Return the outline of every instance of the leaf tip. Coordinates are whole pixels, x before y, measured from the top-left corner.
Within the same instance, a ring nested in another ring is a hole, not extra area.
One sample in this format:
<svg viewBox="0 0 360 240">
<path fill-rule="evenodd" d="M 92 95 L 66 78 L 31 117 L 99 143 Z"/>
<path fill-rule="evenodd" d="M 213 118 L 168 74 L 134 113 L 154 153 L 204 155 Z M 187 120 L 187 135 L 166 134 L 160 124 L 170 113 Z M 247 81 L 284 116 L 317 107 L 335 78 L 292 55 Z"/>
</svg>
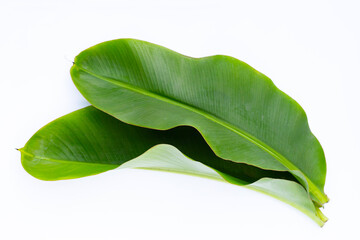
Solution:
<svg viewBox="0 0 360 240">
<path fill-rule="evenodd" d="M 23 152 L 23 148 L 16 148 L 14 149 L 22 153 Z"/>
</svg>

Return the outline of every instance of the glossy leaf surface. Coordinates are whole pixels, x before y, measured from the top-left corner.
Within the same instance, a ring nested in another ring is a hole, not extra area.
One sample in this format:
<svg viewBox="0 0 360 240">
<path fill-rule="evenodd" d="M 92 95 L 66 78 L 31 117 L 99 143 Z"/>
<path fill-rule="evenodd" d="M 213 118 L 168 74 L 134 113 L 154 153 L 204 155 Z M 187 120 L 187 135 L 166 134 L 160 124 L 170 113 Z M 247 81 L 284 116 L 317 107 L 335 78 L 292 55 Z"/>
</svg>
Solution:
<svg viewBox="0 0 360 240">
<path fill-rule="evenodd" d="M 279 172 L 260 169 L 249 165 L 222 160 L 215 155 L 198 132 L 192 127 L 179 127 L 165 131 L 159 131 L 128 125 L 93 107 L 87 107 L 60 118 L 50 123 L 41 129 L 26 143 L 25 147 L 21 149 L 23 167 L 34 177 L 44 180 L 52 180 L 69 179 L 87 176 L 118 168 L 137 168 L 166 171 L 186 174 L 209 178 L 247 187 L 275 197 L 297 208 L 321 225 L 327 220 L 314 205 L 305 189 L 287 172 Z"/>
<path fill-rule="evenodd" d="M 144 127 L 163 130 L 183 125 L 193 126 L 200 132 L 217 156 L 236 163 L 244 163 L 265 169 L 291 172 L 309 191 L 313 200 L 321 205 L 329 200 L 324 192 L 326 165 L 322 147 L 309 128 L 305 112 L 296 102 L 277 88 L 270 79 L 245 63 L 231 57 L 219 55 L 202 58 L 191 58 L 157 45 L 142 41 L 130 39 L 120 39 L 99 44 L 84 51 L 76 57 L 71 72 L 74 83 L 86 99 L 94 106 L 124 122 Z"/>
</svg>

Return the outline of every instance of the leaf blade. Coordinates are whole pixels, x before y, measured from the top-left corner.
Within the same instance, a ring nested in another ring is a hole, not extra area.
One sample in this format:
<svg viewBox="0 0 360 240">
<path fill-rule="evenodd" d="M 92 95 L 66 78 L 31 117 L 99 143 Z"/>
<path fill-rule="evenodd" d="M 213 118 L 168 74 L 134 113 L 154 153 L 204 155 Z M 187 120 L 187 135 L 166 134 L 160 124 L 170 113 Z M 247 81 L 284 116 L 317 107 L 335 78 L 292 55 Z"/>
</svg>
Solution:
<svg viewBox="0 0 360 240">
<path fill-rule="evenodd" d="M 323 203 L 329 201 L 323 190 L 325 184 L 326 168 L 325 157 L 321 146 L 309 129 L 305 113 L 295 101 L 277 89 L 271 80 L 246 64 L 230 57 L 220 55 L 197 59 L 186 57 L 165 48 L 138 40 L 122 39 L 103 43 L 84 51 L 77 56 L 71 72 L 74 83 L 87 100 L 96 107 L 128 123 L 155 129 L 167 129 L 182 125 L 190 125 L 199 130 L 215 153 L 223 159 L 250 164 L 261 168 L 282 171 L 286 170 L 300 172 L 304 175 L 314 200 Z"/>
<path fill-rule="evenodd" d="M 64 116 L 50 123 L 38 131 L 26 144 L 20 151 L 22 156 L 22 163 L 26 171 L 33 176 L 43 180 L 61 180 L 88 176 L 115 169 L 130 168 L 138 168 L 152 170 L 167 171 L 204 177 L 243 186 L 268 194 L 292 205 L 309 216 L 320 225 L 324 224 L 305 189 L 289 176 L 282 172 L 269 172 L 242 164 L 228 163 L 230 165 L 213 165 L 215 161 L 221 163 L 208 147 L 200 135 L 192 128 L 181 128 L 164 131 L 158 131 L 127 125 L 104 113 L 90 106 Z M 91 146 L 93 156 L 83 154 L 84 146 Z M 265 186 L 271 180 L 272 186 Z M 240 171 L 234 171 L 237 167 Z"/>
</svg>

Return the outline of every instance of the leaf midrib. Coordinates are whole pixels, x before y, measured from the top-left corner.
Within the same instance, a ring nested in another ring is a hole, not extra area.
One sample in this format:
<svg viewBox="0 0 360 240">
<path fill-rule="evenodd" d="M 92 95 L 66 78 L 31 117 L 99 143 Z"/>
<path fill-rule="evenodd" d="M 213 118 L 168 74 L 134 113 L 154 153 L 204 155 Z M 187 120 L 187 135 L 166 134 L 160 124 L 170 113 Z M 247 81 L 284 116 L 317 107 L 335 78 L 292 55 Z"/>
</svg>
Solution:
<svg viewBox="0 0 360 240">
<path fill-rule="evenodd" d="M 322 193 L 312 181 L 297 167 L 294 164 L 281 154 L 260 140 L 241 129 L 215 116 L 210 113 L 197 108 L 188 104 L 177 101 L 166 96 L 163 96 L 153 92 L 148 91 L 128 83 L 124 82 L 120 80 L 116 80 L 108 77 L 99 75 L 77 65 L 75 61 L 73 66 L 88 74 L 97 78 L 138 93 L 147 96 L 151 97 L 170 104 L 175 105 L 201 115 L 210 120 L 222 126 L 239 135 L 249 141 L 255 145 L 268 153 L 272 156 L 284 166 L 289 170 L 298 170 L 303 174 L 307 181 L 309 185 L 309 189 L 317 198 L 322 199 L 324 198 Z M 230 159 L 224 159 L 230 161 Z"/>
<path fill-rule="evenodd" d="M 266 151 L 274 157 L 290 170 L 300 170 L 288 160 L 283 156 L 275 150 L 255 137 L 238 128 L 211 114 L 188 104 L 183 103 L 172 99 L 168 97 L 160 95 L 156 93 L 151 92 L 130 84 L 117 80 L 99 75 L 80 67 L 75 63 L 76 67 L 82 71 L 102 80 L 109 82 L 127 89 L 147 96 L 152 97 L 157 99 L 180 107 L 191 111 L 201 115 L 214 122 L 232 131 L 243 137 L 253 143 L 257 146 Z M 287 162 L 289 163 L 289 167 L 287 167 Z M 281 160 L 283 159 L 284 163 Z"/>
<path fill-rule="evenodd" d="M 59 159 L 44 157 L 36 155 L 33 154 L 25 151 L 26 150 L 20 149 L 19 150 L 21 153 L 30 157 L 38 159 L 52 162 L 65 163 L 72 163 L 85 165 L 90 164 L 88 165 L 93 165 L 110 166 L 120 166 L 120 164 L 106 163 L 88 162 L 84 162 L 72 160 Z"/>
<path fill-rule="evenodd" d="M 88 165 L 95 166 L 93 165 L 110 166 L 115 166 L 119 167 L 123 164 L 102 163 L 86 162 L 77 161 L 73 160 L 58 159 L 39 156 L 25 151 L 24 149 L 16 149 L 18 150 L 23 154 L 29 156 L 29 157 L 56 163 L 75 164 L 84 165 Z M 134 169 L 153 170 L 167 172 L 175 173 L 200 177 L 206 178 L 219 181 L 226 181 L 217 170 L 213 169 L 220 177 L 220 178 L 214 176 L 210 174 L 204 174 L 206 173 L 199 174 L 195 171 L 186 171 L 176 170 L 168 168 L 154 167 L 134 167 Z M 238 179 L 241 181 L 246 185 L 251 183 Z M 206 165 L 205 166 L 207 167 L 212 169 L 212 168 Z M 195 160 L 190 159 L 193 161 Z M 133 160 L 137 158 L 132 159 Z"/>
</svg>

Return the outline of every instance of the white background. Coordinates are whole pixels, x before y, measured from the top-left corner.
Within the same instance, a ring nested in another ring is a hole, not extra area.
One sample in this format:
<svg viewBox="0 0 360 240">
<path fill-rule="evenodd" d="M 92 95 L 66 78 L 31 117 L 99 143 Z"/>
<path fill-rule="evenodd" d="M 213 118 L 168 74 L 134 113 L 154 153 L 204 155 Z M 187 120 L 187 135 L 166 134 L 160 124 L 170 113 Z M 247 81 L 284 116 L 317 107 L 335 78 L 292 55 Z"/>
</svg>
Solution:
<svg viewBox="0 0 360 240">
<path fill-rule="evenodd" d="M 108 0 L 98 1 L 0 0 L 0 95 L 1 101 L 0 230 L 0 239 L 8 240 L 19 239 L 35 240 L 102 239 L 264 239 L 360 239 L 359 218 L 359 156 L 360 116 L 359 112 L 360 26 L 360 1 L 227 1 L 197 0 L 167 1 L 112 1 Z M 198 57 L 216 54 L 230 55 L 246 62 L 271 78 L 277 86 L 300 103 L 307 113 L 312 131 L 319 139 L 326 153 L 328 168 L 326 192 L 331 199 L 323 211 L 330 219 L 322 229 L 299 211 L 277 200 L 243 188 L 205 179 L 168 173 L 133 170 L 112 171 L 83 179 L 53 182 L 45 182 L 33 178 L 22 169 L 19 152 L 14 147 L 21 147 L 43 125 L 56 118 L 87 105 L 72 83 L 69 73 L 73 58 L 81 51 L 95 44 L 117 38 L 136 38 L 159 44 L 189 56 Z"/>
</svg>

